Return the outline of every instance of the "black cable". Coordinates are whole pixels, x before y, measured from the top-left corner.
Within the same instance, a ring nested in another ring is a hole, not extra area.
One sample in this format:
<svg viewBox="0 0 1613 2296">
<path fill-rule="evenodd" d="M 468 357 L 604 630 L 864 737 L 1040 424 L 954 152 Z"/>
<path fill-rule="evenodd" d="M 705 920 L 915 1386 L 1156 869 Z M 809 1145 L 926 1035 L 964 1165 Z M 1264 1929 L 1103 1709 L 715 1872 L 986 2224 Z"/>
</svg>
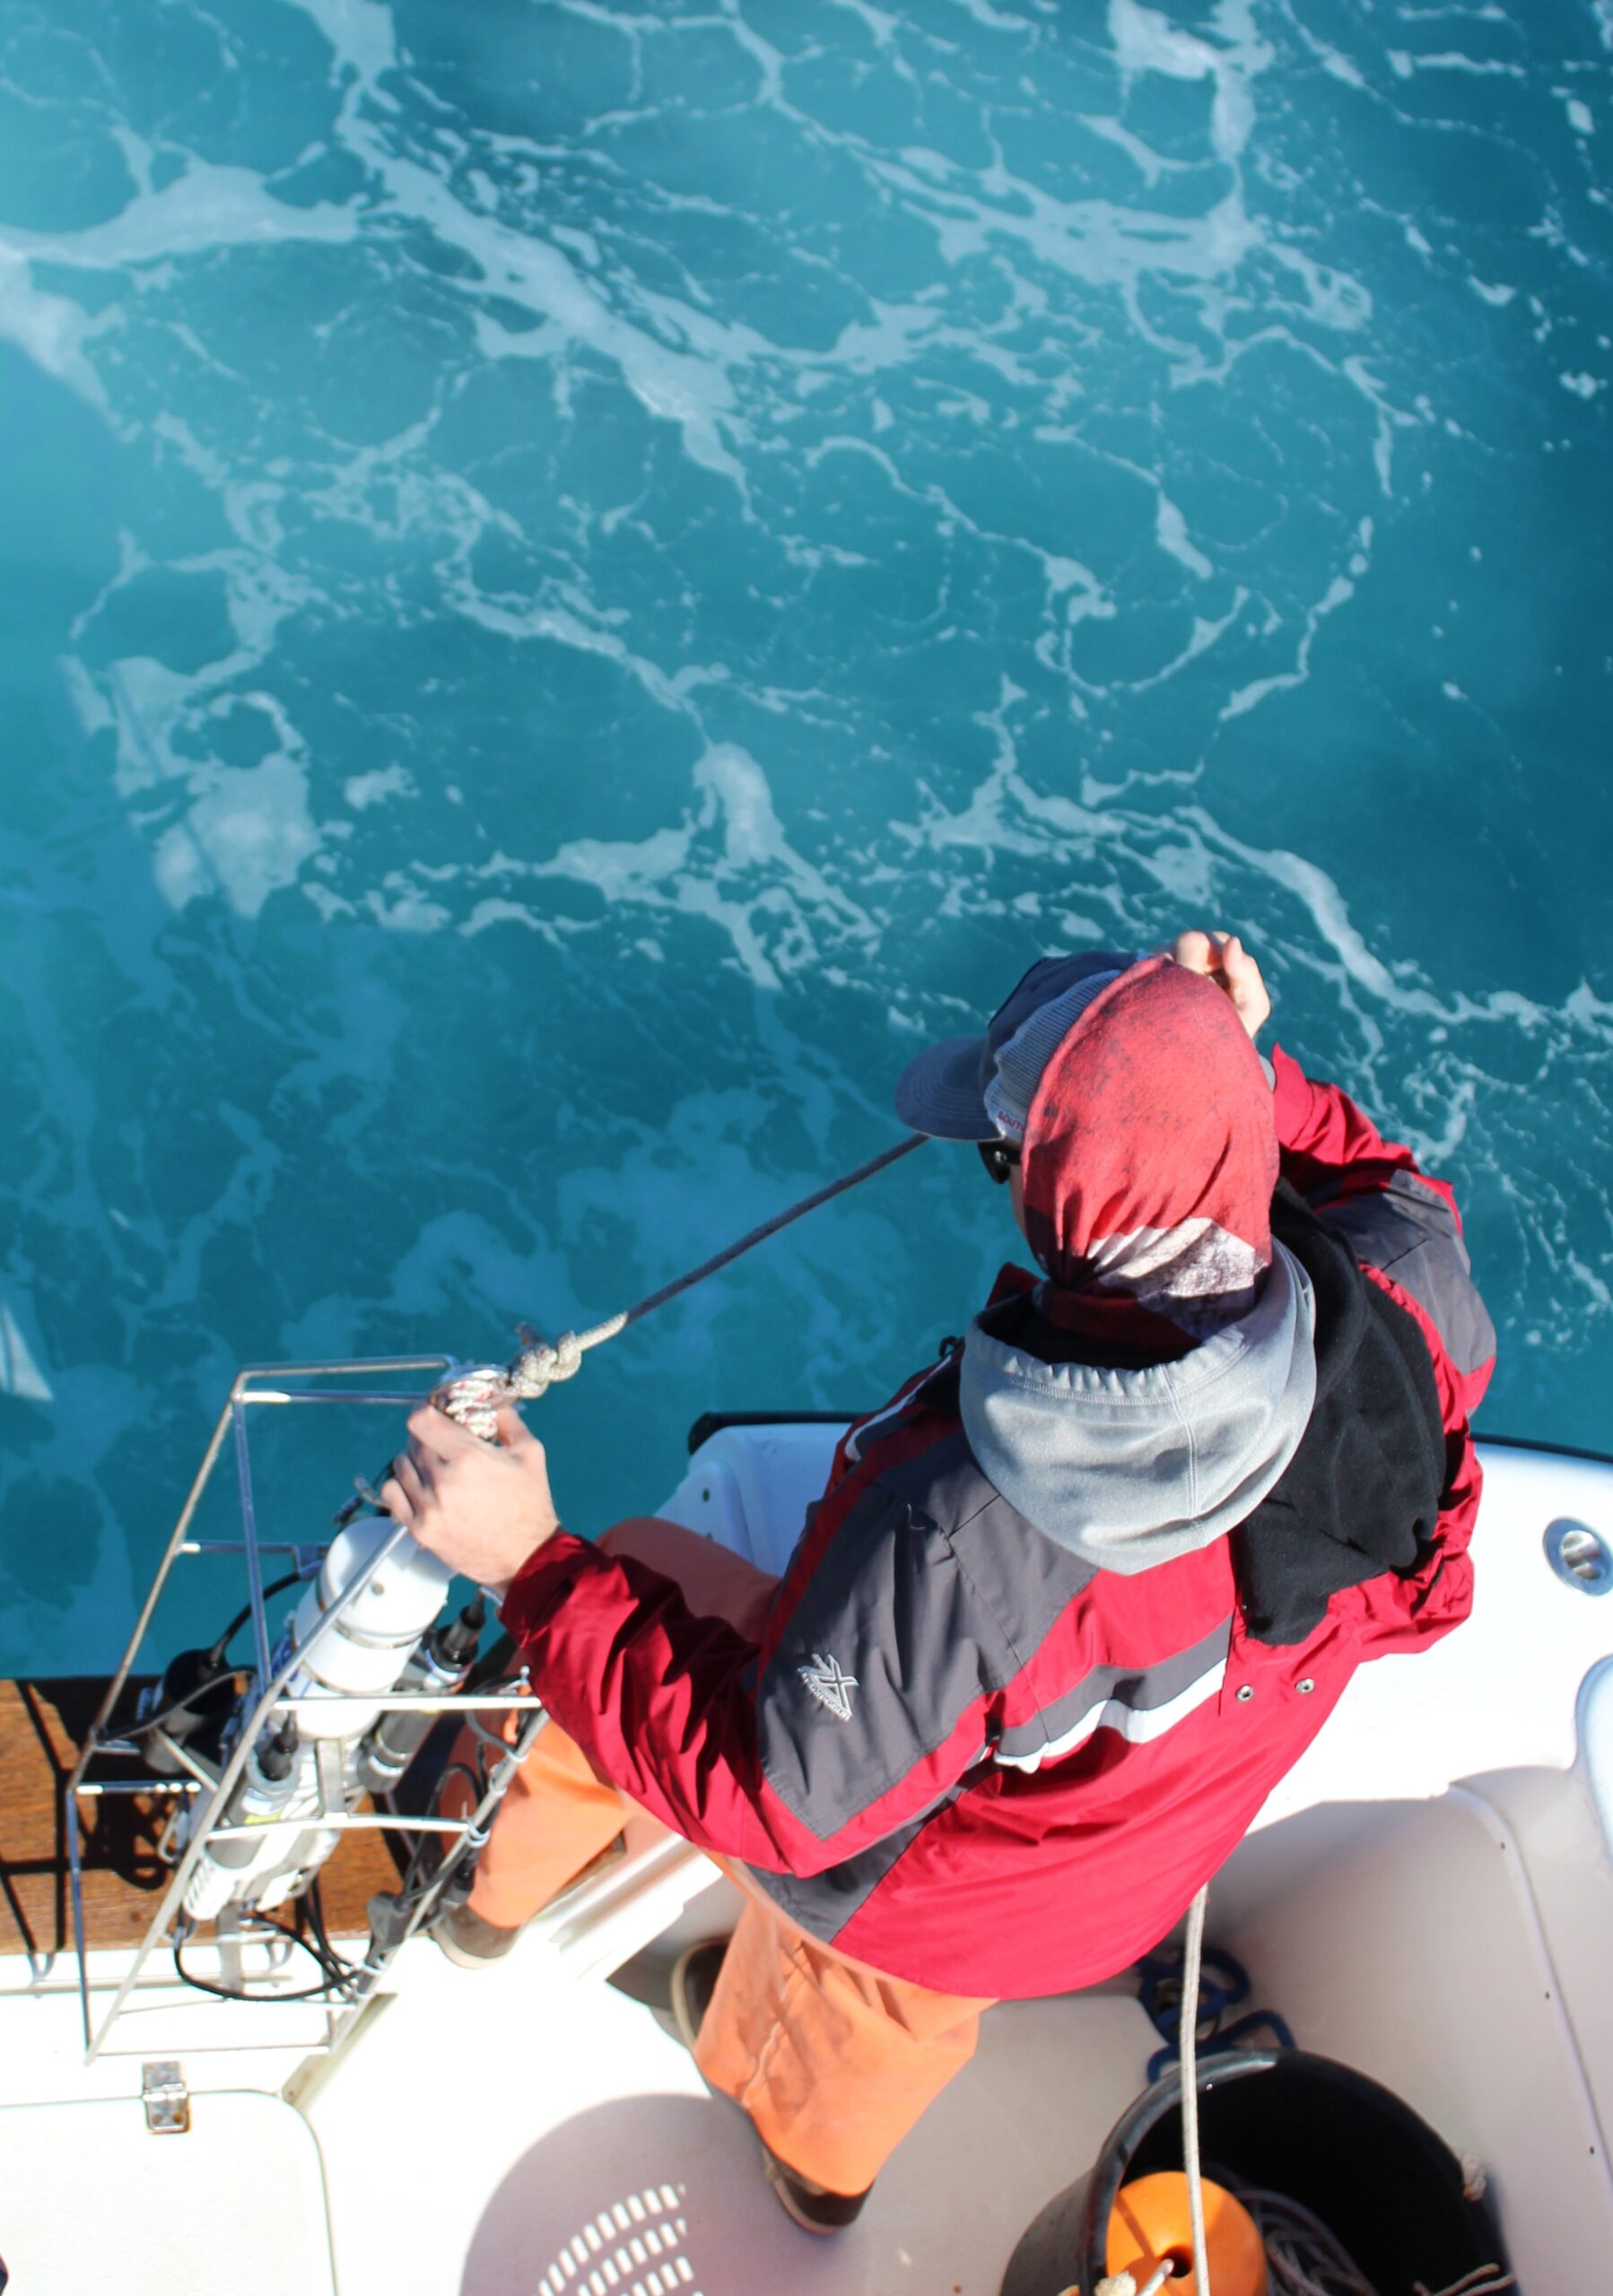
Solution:
<svg viewBox="0 0 1613 2296">
<path fill-rule="evenodd" d="M 457 1774 L 466 1780 L 474 1795 L 473 1810 L 478 1806 L 487 1789 L 487 1779 L 466 1761 L 458 1760 L 446 1764 L 434 1787 L 428 1810 L 422 1814 L 432 1816 L 440 1814 L 442 1794 L 449 1779 Z"/>
<path fill-rule="evenodd" d="M 253 1605 L 249 1601 L 235 1615 L 223 1631 L 210 1648 L 206 1655 L 215 1662 L 221 1661 L 230 1641 L 252 1615 Z M 262 1588 L 262 1599 L 264 1603 L 298 1583 L 304 1575 L 299 1570 L 292 1570 Z"/>
<path fill-rule="evenodd" d="M 470 1787 L 474 1796 L 473 1808 L 479 1807 L 487 1792 L 491 1776 L 487 1758 L 493 1745 L 499 1743 L 487 1732 L 486 1742 L 476 1746 L 476 1768 L 461 1759 L 446 1763 L 434 1781 L 423 1816 L 431 1817 L 439 1814 L 443 1792 L 450 1778 L 458 1774 Z M 438 1838 L 433 1832 L 418 1833 L 395 1898 L 397 1909 L 406 1915 L 431 1892 L 440 1878 L 445 1857 L 454 1855 L 453 1850 L 440 1855 L 438 1865 L 429 1874 L 422 1874 L 421 1868 L 429 1847 Z M 486 1695 L 518 1687 L 513 1680 L 507 1684 L 496 1683 Z"/>
<path fill-rule="evenodd" d="M 291 2002 L 327 1998 L 334 1992 L 353 1999 L 353 1966 L 344 1961 L 333 1969 L 337 1958 L 327 1942 L 324 1945 L 263 1916 L 248 1916 L 254 1935 L 278 1935 L 310 1956 L 321 1971 L 322 1981 L 318 1986 L 278 1991 L 251 1991 L 242 1987 L 223 1986 L 194 1975 L 184 1964 L 184 1943 L 176 1939 L 173 1949 L 176 1972 L 187 1986 L 219 1998 L 245 2002 Z"/>
<path fill-rule="evenodd" d="M 182 1696 L 152 1716 L 135 1718 L 125 1728 L 107 1730 L 98 1734 L 93 1743 L 98 1750 L 112 1740 L 127 1737 L 134 1733 L 143 1736 L 163 1726 L 181 1713 L 187 1712 L 201 1699 L 234 1678 L 242 1669 L 221 1665 L 229 1642 L 252 1615 L 252 1604 L 243 1606 L 203 1656 L 215 1667 Z M 300 1581 L 302 1573 L 293 1570 L 262 1589 L 265 1603 Z"/>
<path fill-rule="evenodd" d="M 336 1950 L 328 1935 L 322 1901 L 320 1876 L 317 1874 L 310 1880 L 305 1897 L 310 1926 L 326 1966 L 340 1974 L 342 1986 L 351 1999 L 353 1982 L 359 1973 L 358 1965 L 352 1963 Z"/>
<path fill-rule="evenodd" d="M 438 1880 L 443 1860 L 440 1855 L 438 1865 L 428 1875 L 420 1871 L 430 1845 L 438 1839 L 434 1832 L 422 1832 L 416 1839 L 396 1894 L 396 1904 L 400 1910 L 408 1912 L 428 1894 Z M 423 1816 L 437 1816 L 443 1791 L 449 1779 L 458 1773 L 467 1782 L 475 1796 L 473 1809 L 479 1806 L 486 1790 L 486 1783 L 466 1761 L 457 1761 L 447 1763 L 436 1780 Z"/>
<path fill-rule="evenodd" d="M 333 1994 L 350 2002 L 356 1998 L 355 1982 L 363 1970 L 337 1952 L 327 1935 L 318 1874 L 311 1878 L 304 1897 L 311 1938 L 261 1915 L 248 1915 L 257 1935 L 280 1935 L 313 1958 L 325 1980 L 320 1986 L 287 1990 L 254 1992 L 219 1985 L 195 1976 L 184 1965 L 182 1941 L 173 1946 L 176 1972 L 186 1985 L 217 1997 L 246 2002 L 287 2002 L 324 1998 Z M 500 1742 L 489 1731 L 475 1751 L 475 1766 L 461 1759 L 448 1762 L 435 1780 L 423 1815 L 436 1816 L 449 1780 L 458 1774 L 473 1792 L 473 1812 L 484 1797 L 490 1779 L 488 1755 Z M 428 1832 L 418 1835 L 395 1901 L 406 1915 L 429 1894 L 440 1874 L 441 1861 L 429 1875 L 420 1876 L 420 1867 L 435 1834 Z M 152 1730 L 225 1675 L 203 1683 L 161 1715 L 138 1726 Z M 225 1644 L 248 1614 L 248 1610 L 233 1622 L 222 1639 Z M 265 1588 L 266 1598 L 299 1577 L 295 1572 L 280 1586 Z M 513 1682 L 494 1685 L 494 1692 L 519 1686 Z"/>
<path fill-rule="evenodd" d="M 205 1677 L 185 1694 L 154 1715 L 144 1718 L 138 1716 L 124 1728 L 97 1734 L 92 1742 L 96 1750 L 100 1750 L 115 1740 L 135 1735 L 142 1736 L 162 1726 L 195 1704 L 196 1700 L 224 1683 L 233 1683 L 240 1669 L 231 1666 Z"/>
</svg>

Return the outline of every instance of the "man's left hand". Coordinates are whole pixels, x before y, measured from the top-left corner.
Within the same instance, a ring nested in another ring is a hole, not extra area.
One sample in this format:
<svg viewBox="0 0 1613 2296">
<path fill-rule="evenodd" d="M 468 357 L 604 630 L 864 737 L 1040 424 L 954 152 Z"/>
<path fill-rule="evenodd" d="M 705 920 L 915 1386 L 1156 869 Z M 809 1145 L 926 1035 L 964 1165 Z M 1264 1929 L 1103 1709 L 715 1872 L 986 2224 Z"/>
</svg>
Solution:
<svg viewBox="0 0 1613 2296">
<path fill-rule="evenodd" d="M 379 1494 L 389 1515 L 407 1526 L 416 1540 L 454 1570 L 501 1596 L 528 1559 L 561 1527 L 551 1494 L 545 1448 L 510 1406 L 498 1413 L 498 1444 L 488 1444 L 431 1404 L 410 1415 L 408 1448 L 395 1459 Z"/>
<path fill-rule="evenodd" d="M 1244 948 L 1239 936 L 1218 930 L 1208 932 L 1194 928 L 1183 932 L 1162 952 L 1184 969 L 1209 978 L 1224 989 L 1252 1041 L 1271 1014 L 1271 1001 L 1257 960 Z"/>
</svg>

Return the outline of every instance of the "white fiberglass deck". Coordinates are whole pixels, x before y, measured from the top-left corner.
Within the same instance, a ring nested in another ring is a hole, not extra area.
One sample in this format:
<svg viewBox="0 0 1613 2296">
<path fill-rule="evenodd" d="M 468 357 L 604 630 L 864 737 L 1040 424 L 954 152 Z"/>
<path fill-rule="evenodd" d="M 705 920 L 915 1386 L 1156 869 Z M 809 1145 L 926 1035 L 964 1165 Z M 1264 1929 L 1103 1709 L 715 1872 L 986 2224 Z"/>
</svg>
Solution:
<svg viewBox="0 0 1613 2296">
<path fill-rule="evenodd" d="M 688 2059 L 648 2012 L 602 1981 L 605 1971 L 667 1930 L 721 1926 L 729 1901 L 702 1860 L 640 1821 L 631 1857 L 485 1973 L 458 1973 L 425 1941 L 405 1949 L 388 1999 L 340 2061 L 312 2057 L 314 2012 L 200 2004 L 158 1976 L 92 2073 L 83 2071 L 68 1971 L 31 1987 L 22 1963 L 0 1965 L 0 2244 L 19 2296 L 100 2292 L 109 2283 L 87 2210 L 125 2227 L 117 2283 L 126 2296 L 172 2296 L 194 2284 L 276 2296 L 324 2284 L 288 2259 L 329 2242 L 340 2296 L 993 2296 L 1017 2235 L 1047 2197 L 1085 2168 L 1143 2081 L 1154 2036 L 1127 1987 L 992 2012 L 979 2056 L 894 2157 L 858 2226 L 818 2242 L 787 2223 L 756 2173 L 754 2138 L 737 2112 L 706 2095 Z M 1257 2003 L 1285 2013 L 1301 2044 L 1345 2059 L 1393 2086 L 1491 2180 L 1522 2285 L 1540 2295 L 1580 2283 L 1585 2257 L 1613 2255 L 1613 2202 L 1603 2131 L 1613 2126 L 1613 1997 L 1604 1944 L 1613 1927 L 1608 1781 L 1613 1777 L 1613 1606 L 1553 1577 L 1541 1542 L 1551 1521 L 1571 1517 L 1613 1541 L 1613 1467 L 1544 1454 L 1490 1451 L 1473 1621 L 1434 1652 L 1368 1668 L 1213 1890 L 1209 1935 L 1248 1963 Z M 769 1497 L 816 1471 L 800 1438 L 719 1437 L 678 1497 L 688 1520 L 734 1498 L 765 1560 Z M 198 2106 L 191 2136 L 147 2136 L 137 2100 L 143 2061 L 178 2056 Z M 327 2226 L 306 2141 L 310 2129 L 323 2166 Z"/>
</svg>

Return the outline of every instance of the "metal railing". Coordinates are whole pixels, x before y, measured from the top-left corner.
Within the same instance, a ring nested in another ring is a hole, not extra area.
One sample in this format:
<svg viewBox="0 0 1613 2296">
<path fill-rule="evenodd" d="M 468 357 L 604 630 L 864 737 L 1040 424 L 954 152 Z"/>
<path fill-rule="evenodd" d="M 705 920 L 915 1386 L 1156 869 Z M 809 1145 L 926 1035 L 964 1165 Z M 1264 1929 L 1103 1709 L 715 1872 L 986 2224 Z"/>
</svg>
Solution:
<svg viewBox="0 0 1613 2296">
<path fill-rule="evenodd" d="M 248 1366 L 237 1372 L 128 1639 L 64 1791 L 73 1926 L 86 2064 L 94 2062 L 137 1987 L 153 1951 L 186 1942 L 173 1930 L 192 1874 L 209 1846 L 265 1831 L 222 1822 L 254 1744 L 275 1720 L 316 1705 L 328 1712 L 333 1699 L 376 1712 L 524 1713 L 527 1722 L 485 1779 L 483 1796 L 464 1816 L 453 1819 L 378 1810 L 367 1814 L 329 1806 L 322 1765 L 315 1770 L 317 1801 L 276 1823 L 290 1832 L 396 1832 L 421 1846 L 430 1837 L 443 1837 L 442 1855 L 433 1874 L 416 1891 L 405 1926 L 353 1967 L 346 2000 L 327 2005 L 324 2048 L 337 2049 L 396 1955 L 429 1918 L 466 1855 L 484 1841 L 497 1805 L 547 1718 L 527 1689 L 486 1694 L 450 1692 L 303 1697 L 286 1693 L 301 1657 L 294 1649 L 276 1671 L 264 1593 L 264 1556 L 290 1554 L 305 1578 L 316 1575 L 326 1545 L 261 1538 L 252 1480 L 248 1419 L 253 1408 L 334 1405 L 409 1409 L 427 1398 L 424 1393 L 285 1383 L 455 1370 L 451 1358 L 423 1356 L 317 1363 Z M 189 1775 L 90 1779 L 92 1762 L 140 1759 L 138 1743 L 104 1734 L 146 1640 L 161 1597 L 177 1562 L 199 1554 L 240 1556 L 245 1570 L 257 1695 L 216 1776 L 175 1746 Z M 204 1796 L 165 1891 L 117 1984 L 92 1984 L 84 1908 L 83 1803 L 113 1796 Z M 190 1530 L 228 1440 L 233 1444 L 242 1536 L 232 1540 L 193 1539 Z M 410 1534 L 400 1525 L 320 1615 L 304 1640 L 310 1645 L 355 1601 Z M 97 2022 L 92 1995 L 109 1988 L 114 1997 Z"/>
</svg>

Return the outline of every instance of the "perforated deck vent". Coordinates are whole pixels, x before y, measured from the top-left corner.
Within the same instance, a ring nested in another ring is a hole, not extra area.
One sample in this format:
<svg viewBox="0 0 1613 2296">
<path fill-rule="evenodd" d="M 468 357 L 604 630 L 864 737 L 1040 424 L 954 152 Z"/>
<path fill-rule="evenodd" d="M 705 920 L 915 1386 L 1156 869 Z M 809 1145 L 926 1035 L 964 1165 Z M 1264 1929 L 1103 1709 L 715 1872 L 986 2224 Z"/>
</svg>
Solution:
<svg viewBox="0 0 1613 2296">
<path fill-rule="evenodd" d="M 565 2246 L 536 2283 L 536 2296 L 700 2296 L 693 2266 L 683 2249 L 687 2230 L 680 2189 L 667 2184 L 632 2194 L 598 2214 Z"/>
</svg>

